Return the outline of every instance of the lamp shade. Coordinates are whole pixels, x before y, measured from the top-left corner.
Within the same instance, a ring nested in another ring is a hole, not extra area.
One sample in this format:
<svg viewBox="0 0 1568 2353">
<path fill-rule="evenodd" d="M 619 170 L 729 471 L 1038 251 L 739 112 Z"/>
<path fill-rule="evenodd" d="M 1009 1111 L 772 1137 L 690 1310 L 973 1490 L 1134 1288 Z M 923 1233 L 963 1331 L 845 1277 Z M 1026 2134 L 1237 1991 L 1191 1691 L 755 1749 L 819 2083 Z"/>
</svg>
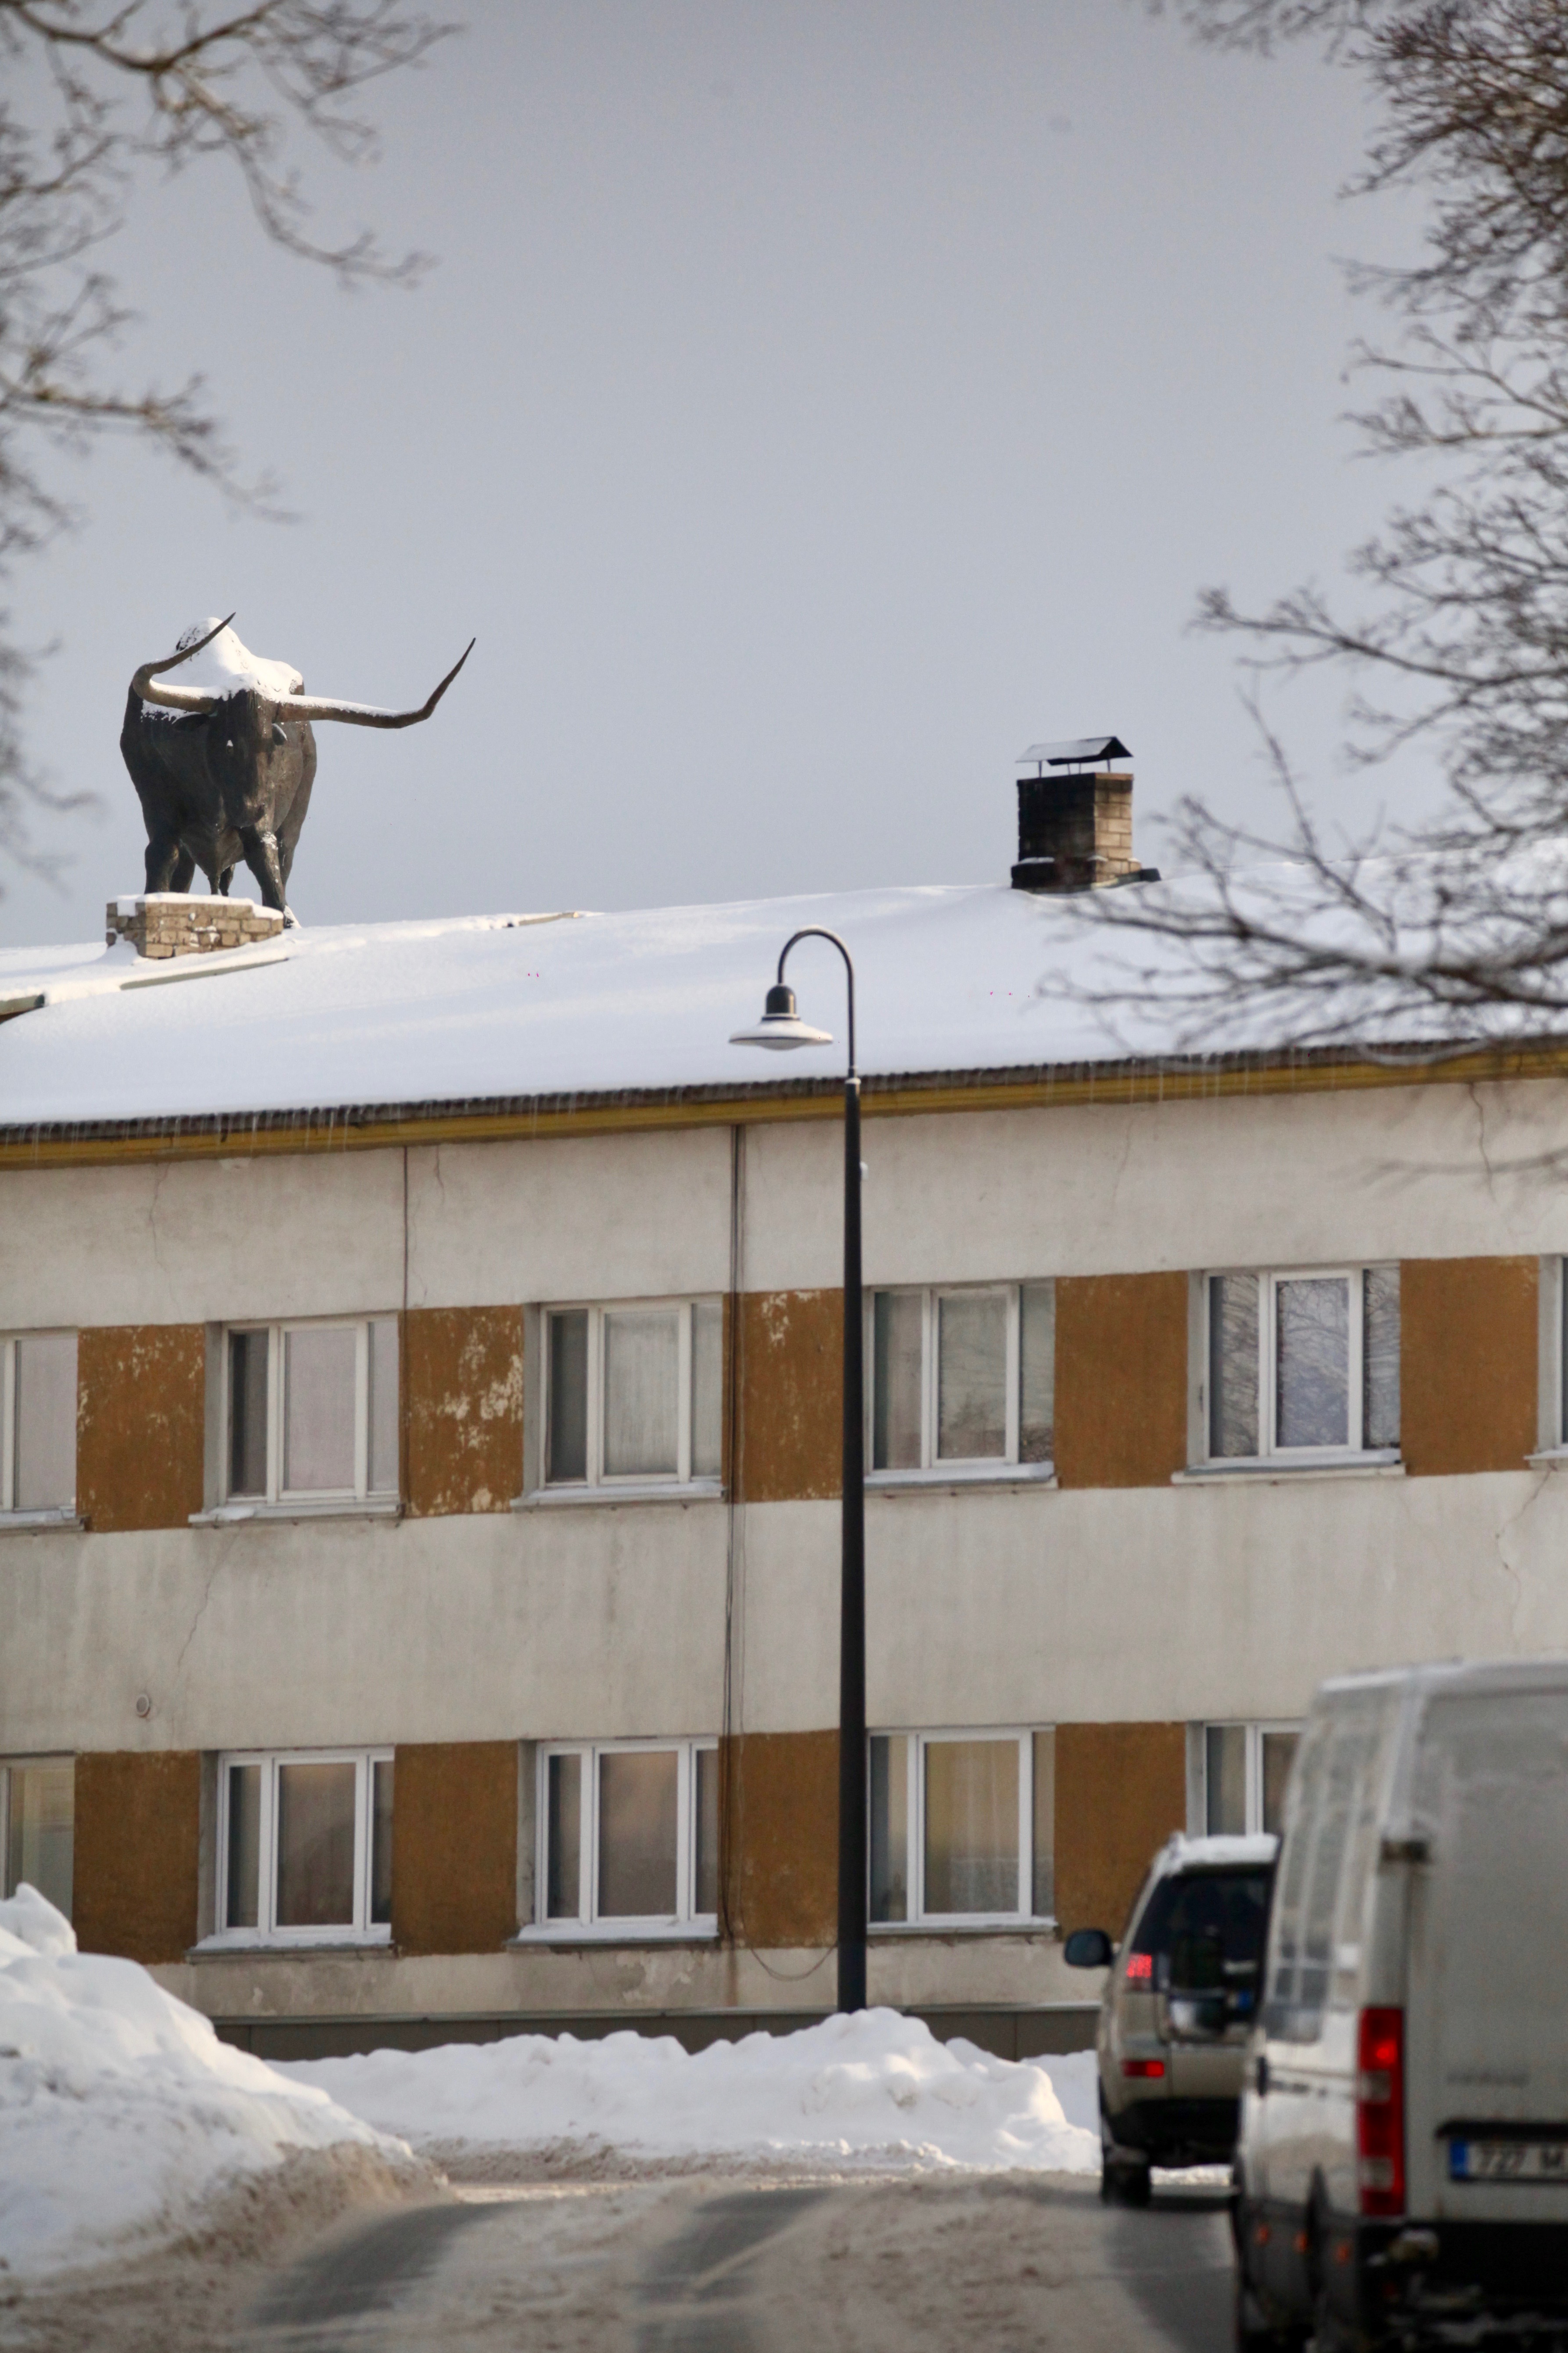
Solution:
<svg viewBox="0 0 1568 2353">
<path fill-rule="evenodd" d="M 763 1016 L 754 1028 L 732 1034 L 729 1042 L 757 1046 L 777 1050 L 833 1044 L 832 1035 L 804 1023 L 799 1018 L 794 990 L 781 982 L 768 988 Z"/>
</svg>

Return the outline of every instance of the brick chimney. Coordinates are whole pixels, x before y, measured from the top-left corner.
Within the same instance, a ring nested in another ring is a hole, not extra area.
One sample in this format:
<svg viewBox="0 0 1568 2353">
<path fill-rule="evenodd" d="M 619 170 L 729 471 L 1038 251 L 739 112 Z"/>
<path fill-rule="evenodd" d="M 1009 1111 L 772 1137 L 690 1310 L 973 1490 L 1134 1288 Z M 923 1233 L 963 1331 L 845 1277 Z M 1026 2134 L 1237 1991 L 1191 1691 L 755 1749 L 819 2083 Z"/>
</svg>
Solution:
<svg viewBox="0 0 1568 2353">
<path fill-rule="evenodd" d="M 1159 879 L 1157 870 L 1142 866 L 1133 853 L 1131 820 L 1132 776 L 1110 772 L 1107 763 L 1131 755 L 1113 734 L 1030 746 L 1018 764 L 1034 763 L 1036 775 L 1018 778 L 1018 862 L 1011 869 L 1013 888 L 1038 892 L 1068 892 Z"/>
<path fill-rule="evenodd" d="M 112 947 L 118 940 L 128 940 L 141 956 L 157 959 L 215 952 L 270 942 L 282 936 L 283 913 L 245 899 L 169 892 L 123 897 L 107 902 L 106 944 Z"/>
</svg>

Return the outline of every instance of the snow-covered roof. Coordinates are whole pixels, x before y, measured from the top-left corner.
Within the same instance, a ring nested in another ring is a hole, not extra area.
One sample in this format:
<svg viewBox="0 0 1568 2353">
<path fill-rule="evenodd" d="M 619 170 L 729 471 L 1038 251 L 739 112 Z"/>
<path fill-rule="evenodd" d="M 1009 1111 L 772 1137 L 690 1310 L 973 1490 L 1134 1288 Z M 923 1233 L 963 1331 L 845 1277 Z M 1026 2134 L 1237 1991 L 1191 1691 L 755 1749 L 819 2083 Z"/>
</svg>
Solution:
<svg viewBox="0 0 1568 2353">
<path fill-rule="evenodd" d="M 152 964 L 122 946 L 0 951 L 0 1004 L 40 993 L 43 1006 L 0 1025 L 0 1126 L 281 1111 L 316 1106 L 538 1098 L 837 1078 L 845 1065 L 837 1046 L 783 1057 L 729 1043 L 731 1032 L 756 1020 L 786 938 L 807 923 L 837 931 L 856 958 L 859 1065 L 868 1074 L 963 1072 L 1106 1057 L 1113 1049 L 1091 1014 L 1042 1002 L 1037 985 L 1063 942 L 1061 910 L 1004 886 L 898 889 L 637 913 L 482 917 L 289 929 L 279 944 Z M 805 942 L 793 952 L 788 971 L 805 1013 L 841 1041 L 845 1010 L 843 966 L 829 947 Z"/>
<path fill-rule="evenodd" d="M 1175 944 L 1142 944 L 1160 967 L 1131 1014 L 1097 1009 L 1093 983 L 1113 978 L 1121 946 L 1076 902 L 988 885 L 899 888 L 626 913 L 500 915 L 289 929 L 278 943 L 156 963 L 136 957 L 128 944 L 0 950 L 0 1011 L 35 1007 L 0 1023 L 0 1130 L 297 1113 L 394 1106 L 560 1103 L 592 1097 L 832 1086 L 844 1069 L 841 1045 L 784 1057 L 730 1043 L 731 1032 L 756 1022 L 783 944 L 796 929 L 819 924 L 842 935 L 857 962 L 859 1065 L 869 1081 L 1066 1072 L 1131 1060 L 1159 1066 L 1222 1050 L 1278 1057 L 1308 1045 L 1323 1008 L 1277 997 L 1196 1048 Z M 788 965 L 804 1018 L 844 1039 L 843 967 L 827 946 L 804 943 Z M 1431 1043 L 1452 1017 L 1411 1014 L 1385 1022 L 1374 1000 L 1372 1036 Z M 1547 1032 L 1562 1024 L 1503 1008 L 1489 1025 L 1494 1041 Z"/>
</svg>

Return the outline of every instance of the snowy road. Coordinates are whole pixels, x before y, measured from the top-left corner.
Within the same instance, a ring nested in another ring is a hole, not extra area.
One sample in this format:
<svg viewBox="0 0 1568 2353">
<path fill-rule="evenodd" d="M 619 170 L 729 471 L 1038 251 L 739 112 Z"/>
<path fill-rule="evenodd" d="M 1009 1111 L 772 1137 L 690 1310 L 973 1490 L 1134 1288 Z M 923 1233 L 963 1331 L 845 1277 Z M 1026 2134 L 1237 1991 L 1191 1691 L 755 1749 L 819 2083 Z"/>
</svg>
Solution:
<svg viewBox="0 0 1568 2353">
<path fill-rule="evenodd" d="M 736 2188 L 707 2179 L 466 2192 L 459 2203 L 419 2208 L 351 2227 L 269 2286 L 230 2342 L 250 2353 L 956 2353 L 981 2341 L 994 2353 L 1093 2346 L 1100 2353 L 1171 2346 L 1181 2353 L 1216 2353 L 1230 2341 L 1230 2260 L 1226 2215 L 1217 2194 L 1172 2189 L 1143 2214 L 1100 2207 L 1094 2184 L 1066 2177 L 1028 2180 L 797 2181 Z"/>
</svg>

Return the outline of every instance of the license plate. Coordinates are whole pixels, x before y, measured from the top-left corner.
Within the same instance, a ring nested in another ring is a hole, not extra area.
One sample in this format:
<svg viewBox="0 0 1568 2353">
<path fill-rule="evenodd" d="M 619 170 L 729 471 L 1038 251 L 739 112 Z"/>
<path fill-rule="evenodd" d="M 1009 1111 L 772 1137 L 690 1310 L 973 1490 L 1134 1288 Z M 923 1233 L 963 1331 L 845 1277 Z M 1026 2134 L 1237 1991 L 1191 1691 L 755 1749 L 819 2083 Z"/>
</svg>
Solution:
<svg viewBox="0 0 1568 2353">
<path fill-rule="evenodd" d="M 1568 2141 L 1532 2142 L 1491 2140 L 1453 2140 L 1449 2146 L 1449 2176 L 1456 2180 L 1515 2181 L 1528 2184 L 1554 2183 L 1568 2186 Z"/>
</svg>

